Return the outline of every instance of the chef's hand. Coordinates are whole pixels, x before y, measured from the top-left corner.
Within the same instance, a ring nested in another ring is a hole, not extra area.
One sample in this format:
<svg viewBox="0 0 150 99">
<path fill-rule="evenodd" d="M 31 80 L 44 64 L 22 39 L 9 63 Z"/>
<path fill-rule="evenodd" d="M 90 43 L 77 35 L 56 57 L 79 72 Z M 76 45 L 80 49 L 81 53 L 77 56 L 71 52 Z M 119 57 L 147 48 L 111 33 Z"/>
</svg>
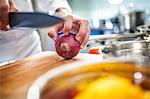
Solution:
<svg viewBox="0 0 150 99">
<path fill-rule="evenodd" d="M 54 26 L 50 28 L 50 30 L 48 34 L 54 41 L 56 40 L 58 36 L 57 33 L 61 31 L 63 31 L 64 35 L 68 35 L 70 33 L 68 32 L 73 32 L 77 33 L 75 39 L 81 43 L 81 48 L 85 48 L 84 47 L 86 44 L 88 40 L 90 32 L 90 28 L 89 27 L 88 22 L 87 20 L 82 18 L 78 18 L 77 16 L 74 16 L 70 14 L 66 14 L 66 13 L 64 10 L 63 12 L 58 14 L 63 15 L 65 16 L 63 16 L 64 18 L 64 22 L 61 23 Z"/>
<path fill-rule="evenodd" d="M 16 9 L 15 3 L 11 0 L 0 0 L 0 29 L 3 30 L 8 30 L 8 26 L 7 28 L 9 22 L 8 13 L 11 12 L 18 12 L 17 7 Z"/>
</svg>

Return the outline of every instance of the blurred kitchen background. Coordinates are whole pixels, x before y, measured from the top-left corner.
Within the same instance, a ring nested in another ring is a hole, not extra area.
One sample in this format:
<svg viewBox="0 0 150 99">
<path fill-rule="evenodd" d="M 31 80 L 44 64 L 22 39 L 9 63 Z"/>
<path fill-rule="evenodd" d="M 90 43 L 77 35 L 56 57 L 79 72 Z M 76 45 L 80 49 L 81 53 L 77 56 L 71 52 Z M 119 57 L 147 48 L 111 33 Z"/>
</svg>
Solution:
<svg viewBox="0 0 150 99">
<path fill-rule="evenodd" d="M 129 18 L 133 17 L 135 13 L 136 19 L 137 17 L 135 26 L 139 25 L 150 22 L 150 4 L 148 0 L 68 0 L 72 8 L 73 12 L 74 13 L 78 15 L 82 16 L 88 19 L 89 19 L 90 23 L 92 29 L 95 30 L 97 29 L 98 31 L 94 31 L 96 32 L 100 31 L 98 32 L 100 33 L 95 33 L 92 31 L 91 35 L 92 34 L 103 34 L 105 30 L 110 29 L 108 30 L 112 30 L 113 33 L 120 33 L 131 28 L 132 22 L 130 24 Z M 133 30 L 132 28 L 131 30 Z"/>
<path fill-rule="evenodd" d="M 101 44 L 105 45 L 107 43 L 105 39 L 99 43 L 92 40 L 93 39 L 97 40 L 98 42 L 99 38 L 102 38 L 103 40 L 103 37 L 107 39 L 108 40 L 106 37 L 115 34 L 124 34 L 126 33 L 133 34 L 137 32 L 137 27 L 143 25 L 149 25 L 150 23 L 150 5 L 149 0 L 68 0 L 69 3 L 72 9 L 73 13 L 79 15 L 79 16 L 87 18 L 89 21 L 90 26 L 92 31 L 91 30 L 90 39 L 88 43 L 87 42 L 87 47 L 80 52 L 88 52 L 89 48 L 92 46 L 98 46 Z M 40 31 L 40 32 L 43 48 L 43 50 L 55 50 L 54 47 L 54 43 L 51 39 L 44 35 L 47 35 L 47 29 L 43 29 L 38 31 Z M 150 32 L 150 31 L 146 31 L 149 32 Z"/>
</svg>

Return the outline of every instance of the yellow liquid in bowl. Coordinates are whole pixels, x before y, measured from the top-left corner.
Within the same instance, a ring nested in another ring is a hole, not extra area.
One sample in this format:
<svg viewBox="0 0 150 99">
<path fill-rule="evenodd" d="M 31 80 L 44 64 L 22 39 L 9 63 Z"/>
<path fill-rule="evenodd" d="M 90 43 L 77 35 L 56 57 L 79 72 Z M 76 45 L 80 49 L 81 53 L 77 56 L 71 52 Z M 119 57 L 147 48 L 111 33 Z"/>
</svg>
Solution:
<svg viewBox="0 0 150 99">
<path fill-rule="evenodd" d="M 125 78 L 117 76 L 112 75 L 108 75 L 110 76 L 107 76 L 99 78 L 98 79 L 93 81 L 89 84 L 84 84 L 86 85 L 80 84 L 79 83 L 78 87 L 80 91 L 81 92 L 77 95 L 76 95 L 74 99 L 145 99 L 144 97 L 145 95 L 143 94 L 145 94 L 143 90 L 142 90 L 140 86 L 136 85 L 133 85 L 131 81 L 130 80 L 130 79 Z M 81 87 L 83 88 L 80 88 Z"/>
<path fill-rule="evenodd" d="M 109 63 L 99 63 L 83 66 L 81 66 L 75 69 L 71 69 L 60 74 L 48 81 L 41 92 L 41 99 L 150 99 L 150 69 L 145 66 L 138 66 L 132 62 L 111 62 Z M 136 78 L 135 75 L 137 73 L 141 73 L 141 75 L 140 76 Z"/>
</svg>

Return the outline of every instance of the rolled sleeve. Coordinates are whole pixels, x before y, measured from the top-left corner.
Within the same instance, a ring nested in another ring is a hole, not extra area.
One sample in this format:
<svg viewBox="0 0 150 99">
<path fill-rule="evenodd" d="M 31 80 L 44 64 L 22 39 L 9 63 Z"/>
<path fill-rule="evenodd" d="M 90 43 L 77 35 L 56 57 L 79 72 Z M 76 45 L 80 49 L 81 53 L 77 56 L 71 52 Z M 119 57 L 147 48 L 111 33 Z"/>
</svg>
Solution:
<svg viewBox="0 0 150 99">
<path fill-rule="evenodd" d="M 68 0 L 37 0 L 37 4 L 38 10 L 44 12 L 48 12 L 50 14 L 55 14 L 53 13 L 57 10 L 55 9 L 61 8 L 65 8 L 71 12 L 71 9 L 67 1 Z"/>
</svg>

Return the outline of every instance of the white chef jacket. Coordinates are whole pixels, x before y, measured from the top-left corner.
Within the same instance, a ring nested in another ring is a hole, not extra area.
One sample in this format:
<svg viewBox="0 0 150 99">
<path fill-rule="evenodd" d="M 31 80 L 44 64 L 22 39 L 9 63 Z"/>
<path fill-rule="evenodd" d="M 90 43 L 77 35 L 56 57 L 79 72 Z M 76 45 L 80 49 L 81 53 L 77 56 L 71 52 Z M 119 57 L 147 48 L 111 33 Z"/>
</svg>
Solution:
<svg viewBox="0 0 150 99">
<path fill-rule="evenodd" d="M 40 52 L 42 51 L 41 45 L 40 38 L 37 32 L 33 29 L 11 29 L 13 30 L 4 31 L 0 30 L 0 63 L 12 60 L 15 60 L 23 58 Z M 46 12 L 50 11 L 50 13 L 53 13 L 57 8 L 61 7 L 68 8 L 66 9 L 70 10 L 70 8 L 66 0 L 36 0 L 36 9 L 39 11 Z M 20 12 L 21 11 L 28 11 L 33 12 L 32 0 L 14 0 Z"/>
</svg>

